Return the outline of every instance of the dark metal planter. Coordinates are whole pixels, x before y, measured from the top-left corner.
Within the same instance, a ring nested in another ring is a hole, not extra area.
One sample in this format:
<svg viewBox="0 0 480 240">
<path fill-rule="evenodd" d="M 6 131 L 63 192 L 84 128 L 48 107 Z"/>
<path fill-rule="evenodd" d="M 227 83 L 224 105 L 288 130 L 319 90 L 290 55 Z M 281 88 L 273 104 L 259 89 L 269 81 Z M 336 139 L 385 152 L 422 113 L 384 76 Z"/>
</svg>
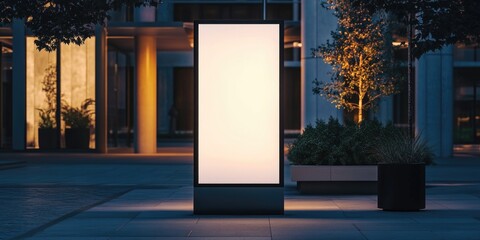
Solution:
<svg viewBox="0 0 480 240">
<path fill-rule="evenodd" d="M 417 211 L 425 208 L 425 164 L 419 164 L 378 164 L 378 208 L 390 211 Z"/>
<path fill-rule="evenodd" d="M 89 148 L 90 136 L 90 129 L 86 128 L 69 128 L 65 129 L 65 140 L 66 148 L 73 149 L 87 149 Z"/>
<path fill-rule="evenodd" d="M 57 129 L 55 128 L 39 128 L 38 131 L 39 148 L 42 149 L 55 149 L 57 146 Z"/>
</svg>

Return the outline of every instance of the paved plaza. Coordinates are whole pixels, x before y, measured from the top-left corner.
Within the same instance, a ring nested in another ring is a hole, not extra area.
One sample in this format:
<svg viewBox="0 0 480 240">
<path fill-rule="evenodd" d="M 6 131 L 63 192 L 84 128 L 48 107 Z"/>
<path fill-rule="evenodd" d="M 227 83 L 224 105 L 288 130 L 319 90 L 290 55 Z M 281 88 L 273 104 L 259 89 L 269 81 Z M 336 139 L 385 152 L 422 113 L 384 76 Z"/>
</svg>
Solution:
<svg viewBox="0 0 480 240">
<path fill-rule="evenodd" d="M 388 212 L 379 210 L 376 206 L 376 195 L 300 195 L 295 189 L 295 183 L 290 181 L 288 162 L 285 171 L 285 215 L 243 216 L 193 215 L 192 152 L 189 143 L 178 147 L 160 148 L 157 155 L 112 154 L 104 155 L 97 154 L 29 153 L 1 153 L 0 160 L 27 161 L 24 167 L 0 170 L 0 239 L 177 239 L 349 239 L 480 239 L 480 157 L 473 155 L 460 155 L 450 159 L 437 159 L 437 165 L 427 167 L 427 209 L 419 212 Z"/>
</svg>

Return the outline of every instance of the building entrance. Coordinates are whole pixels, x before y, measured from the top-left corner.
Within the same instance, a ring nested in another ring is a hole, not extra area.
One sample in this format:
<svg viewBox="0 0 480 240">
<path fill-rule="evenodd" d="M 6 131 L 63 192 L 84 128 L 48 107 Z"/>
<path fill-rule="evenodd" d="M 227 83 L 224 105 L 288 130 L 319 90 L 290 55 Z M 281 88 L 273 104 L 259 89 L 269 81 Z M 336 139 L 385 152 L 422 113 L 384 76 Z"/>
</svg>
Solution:
<svg viewBox="0 0 480 240">
<path fill-rule="evenodd" d="M 480 79 L 477 77 L 480 76 L 480 69 L 474 68 L 459 68 L 455 70 L 455 77 L 454 122 L 454 144 L 480 144 Z"/>
</svg>

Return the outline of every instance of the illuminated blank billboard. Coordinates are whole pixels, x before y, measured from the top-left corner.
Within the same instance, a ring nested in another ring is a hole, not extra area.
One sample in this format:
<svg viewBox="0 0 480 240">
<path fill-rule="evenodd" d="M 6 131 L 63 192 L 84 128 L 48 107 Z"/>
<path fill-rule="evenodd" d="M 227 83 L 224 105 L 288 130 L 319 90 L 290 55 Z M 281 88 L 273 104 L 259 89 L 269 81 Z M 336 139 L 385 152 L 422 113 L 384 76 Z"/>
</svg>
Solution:
<svg viewBox="0 0 480 240">
<path fill-rule="evenodd" d="M 196 24 L 195 52 L 196 72 L 196 102 L 195 171 L 196 184 L 278 184 L 282 183 L 280 172 L 283 157 L 283 138 L 281 120 L 281 85 L 283 28 L 279 22 L 249 23 L 207 23 Z"/>
</svg>

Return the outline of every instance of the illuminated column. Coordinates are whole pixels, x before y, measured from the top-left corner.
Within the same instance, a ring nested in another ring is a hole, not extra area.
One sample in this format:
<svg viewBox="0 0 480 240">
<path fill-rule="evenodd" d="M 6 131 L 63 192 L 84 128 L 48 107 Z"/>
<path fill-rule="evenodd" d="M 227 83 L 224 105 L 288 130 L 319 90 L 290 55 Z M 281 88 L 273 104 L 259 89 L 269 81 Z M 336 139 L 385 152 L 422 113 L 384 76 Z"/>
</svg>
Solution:
<svg viewBox="0 0 480 240">
<path fill-rule="evenodd" d="M 302 10 L 301 23 L 301 40 L 302 44 L 301 57 L 301 107 L 301 118 L 302 130 L 309 124 L 314 124 L 317 119 L 327 120 L 331 116 L 335 117 L 342 121 L 342 117 L 341 110 L 337 110 L 334 106 L 323 97 L 313 94 L 312 90 L 313 86 L 313 81 L 316 79 L 323 82 L 330 81 L 330 77 L 331 67 L 323 62 L 322 59 L 312 58 L 311 51 L 312 48 L 317 48 L 320 44 L 325 43 L 327 39 L 331 39 L 330 32 L 335 30 L 337 24 L 336 19 L 332 14 L 321 6 L 322 0 L 302 0 L 301 6 Z"/>
<path fill-rule="evenodd" d="M 156 36 L 135 36 L 136 70 L 134 88 L 134 128 L 135 134 L 134 151 L 137 153 L 156 153 L 157 145 L 157 81 L 157 67 L 156 44 Z"/>
<path fill-rule="evenodd" d="M 156 153 L 157 149 L 157 64 L 156 37 L 151 35 L 137 35 L 135 38 L 135 70 L 134 95 L 134 153 Z M 156 18 L 156 7 L 141 6 L 134 9 L 134 22 L 155 22 Z"/>
</svg>

